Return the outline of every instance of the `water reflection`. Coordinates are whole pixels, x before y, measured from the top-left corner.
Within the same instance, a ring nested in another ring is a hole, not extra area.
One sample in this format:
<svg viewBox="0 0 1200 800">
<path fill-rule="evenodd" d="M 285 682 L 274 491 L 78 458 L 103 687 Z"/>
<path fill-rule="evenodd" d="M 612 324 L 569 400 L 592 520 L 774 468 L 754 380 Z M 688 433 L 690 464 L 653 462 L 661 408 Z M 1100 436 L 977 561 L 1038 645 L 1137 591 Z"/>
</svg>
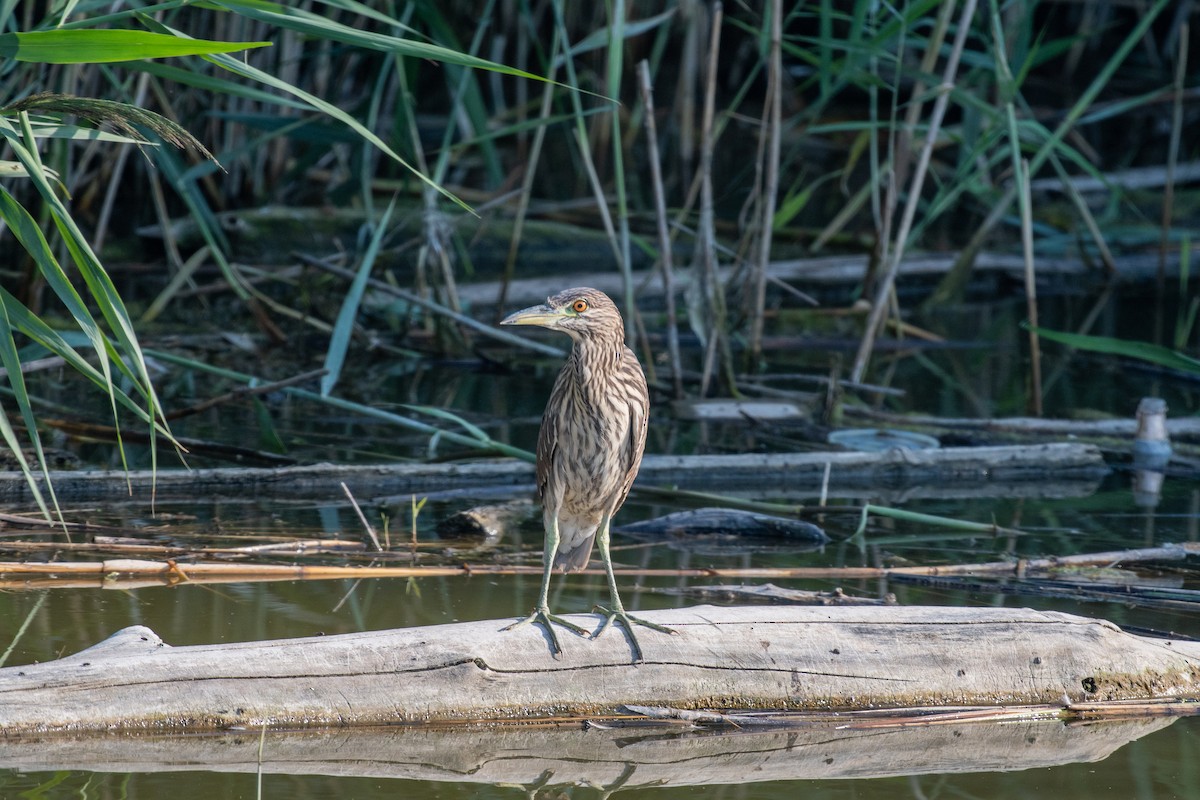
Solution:
<svg viewBox="0 0 1200 800">
<path fill-rule="evenodd" d="M 10 770 L 0 783 L 11 790 L 38 785 L 38 776 L 69 773 L 67 785 L 104 785 L 117 775 L 134 776 L 127 785 L 152 797 L 167 786 L 180 799 L 214 795 L 191 786 L 228 787 L 226 797 L 249 796 L 250 779 L 260 780 L 273 797 L 285 786 L 306 796 L 322 796 L 335 787 L 339 796 L 366 798 L 390 796 L 445 797 L 479 791 L 494 796 L 553 796 L 585 787 L 630 797 L 672 797 L 671 789 L 692 788 L 691 796 L 784 798 L 802 790 L 804 796 L 923 797 L 920 786 L 938 786 L 941 796 L 1026 796 L 1056 785 L 1062 798 L 1196 796 L 1196 769 L 1177 757 L 1197 752 L 1197 720 L 1160 718 L 1071 724 L 1045 720 L 848 730 L 824 721 L 784 731 L 699 732 L 692 730 L 551 726 L 481 730 L 406 728 L 347 731 L 256 732 L 164 737 L 149 735 L 97 736 L 78 741 L 58 737 L 0 742 L 0 761 Z"/>
</svg>

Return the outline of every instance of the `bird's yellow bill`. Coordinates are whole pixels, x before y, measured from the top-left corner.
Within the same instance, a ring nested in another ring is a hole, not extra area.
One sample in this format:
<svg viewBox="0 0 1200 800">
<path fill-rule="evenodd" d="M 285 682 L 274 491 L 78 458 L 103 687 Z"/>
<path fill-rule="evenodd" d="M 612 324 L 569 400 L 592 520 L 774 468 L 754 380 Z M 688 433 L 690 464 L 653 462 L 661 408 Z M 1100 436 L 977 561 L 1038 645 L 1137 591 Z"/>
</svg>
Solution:
<svg viewBox="0 0 1200 800">
<path fill-rule="evenodd" d="M 503 325 L 521 325 L 552 326 L 565 315 L 561 312 L 543 304 L 518 311 L 503 319 L 499 324 Z"/>
</svg>

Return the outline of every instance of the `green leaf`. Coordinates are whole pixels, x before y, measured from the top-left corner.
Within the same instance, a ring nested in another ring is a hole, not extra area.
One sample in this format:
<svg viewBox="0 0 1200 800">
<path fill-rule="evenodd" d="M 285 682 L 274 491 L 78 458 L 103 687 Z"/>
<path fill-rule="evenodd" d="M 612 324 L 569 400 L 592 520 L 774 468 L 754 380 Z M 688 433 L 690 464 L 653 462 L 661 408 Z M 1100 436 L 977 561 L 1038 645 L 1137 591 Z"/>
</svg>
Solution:
<svg viewBox="0 0 1200 800">
<path fill-rule="evenodd" d="M 231 97 L 236 97 L 268 106 L 277 106 L 307 111 L 312 108 L 309 104 L 273 93 L 257 87 L 244 85 L 224 78 L 195 72 L 189 68 L 156 61 L 145 61 L 129 64 L 128 68 L 148 73 L 164 80 L 192 87 L 203 91 Z M 227 106 L 237 107 L 236 103 Z M 186 65 L 189 62 L 178 62 Z"/>
<path fill-rule="evenodd" d="M 0 115 L 10 116 L 23 113 L 22 125 L 28 128 L 30 137 L 36 139 L 38 131 L 34 127 L 32 114 L 40 112 L 46 114 L 78 117 L 87 120 L 97 127 L 108 124 L 138 143 L 145 141 L 142 128 L 179 148 L 191 148 L 211 159 L 211 155 L 199 140 L 173 120 L 134 104 L 107 99 L 47 92 L 41 92 L 26 96 L 1 108 Z"/>
<path fill-rule="evenodd" d="M 78 352 L 74 349 L 65 336 L 51 328 L 25 307 L 15 297 L 0 287 L 0 302 L 13 330 L 18 331 L 43 347 L 49 352 L 62 358 L 67 365 L 77 371 L 103 391 L 107 392 L 112 384 Z M 113 385 L 112 389 L 118 402 L 147 424 L 154 424 L 158 432 L 174 442 L 166 428 L 152 420 L 147 413 L 119 387 Z M 72 338 L 87 338 L 81 334 L 77 333 Z M 128 370 L 121 370 L 128 375 Z"/>
<path fill-rule="evenodd" d="M 223 0 L 204 4 L 216 8 L 223 8 L 251 19 L 325 39 L 342 42 L 350 45 L 414 58 L 435 60 L 440 62 L 487 70 L 533 80 L 546 80 L 537 75 L 478 57 L 433 44 L 355 28 L 303 9 L 259 0 Z"/>
<path fill-rule="evenodd" d="M 1022 327 L 1035 333 L 1042 338 L 1079 349 L 1137 359 L 1165 367 L 1195 374 L 1200 374 L 1200 360 L 1188 356 L 1165 347 L 1146 342 L 1124 340 L 1106 337 L 1058 332 L 1031 326 L 1022 322 Z"/>
<path fill-rule="evenodd" d="M 5 330 L 0 336 L 0 360 L 7 373 L 6 378 L 17 404 L 43 474 L 48 470 L 43 449 L 37 431 L 35 418 L 21 368 L 20 360 L 12 333 L 13 327 L 8 317 L 5 303 L 0 300 L 0 314 Z M 0 435 L 17 461 L 32 495 L 47 520 L 51 519 L 51 514 L 28 463 L 18 439 L 8 420 L 7 414 L 0 408 Z M 51 485 L 47 484 L 59 519 L 63 518 Z"/>
<path fill-rule="evenodd" d="M 457 424 L 466 430 L 481 443 L 485 445 L 492 442 L 491 437 L 480 428 L 462 417 L 447 410 L 430 406 L 405 404 L 403 408 Z"/>
<path fill-rule="evenodd" d="M 362 297 L 388 227 L 396 202 L 394 195 L 376 228 L 363 256 L 361 264 L 344 299 L 333 329 L 324 365 L 327 371 L 321 382 L 321 395 L 328 396 L 337 383 L 341 372 Z"/>
<path fill-rule="evenodd" d="M 259 432 L 260 447 L 269 451 L 283 454 L 287 452 L 286 446 L 279 434 L 269 408 L 256 396 L 250 396 Z"/>
<path fill-rule="evenodd" d="M 53 121 L 41 120 L 31 116 L 30 123 L 31 130 L 36 138 L 67 139 L 77 141 L 97 141 L 118 144 L 134 144 L 140 146 L 158 146 L 154 143 L 148 142 L 144 139 L 131 137 L 79 125 L 61 124 Z"/>
<path fill-rule="evenodd" d="M 127 310 L 110 278 L 69 212 L 43 176 L 41 163 L 26 111 L 19 113 L 23 136 L 19 139 L 0 127 L 0 133 L 6 138 L 11 149 L 25 167 L 31 180 L 48 209 L 61 238 L 91 294 L 91 299 L 101 313 L 114 335 L 115 343 L 99 333 L 90 315 L 75 314 L 77 321 L 89 335 L 96 350 L 108 392 L 117 434 L 118 451 L 124 464 L 125 451 L 120 438 L 116 396 L 110 366 L 113 361 L 129 377 L 146 404 L 147 415 L 152 419 L 158 417 L 165 421 Z M 152 463 L 156 466 L 156 451 L 153 446 L 157 430 L 156 426 L 150 428 Z M 64 288 L 59 295 L 65 302 L 76 302 L 78 298 Z M 47 276 L 48 280 L 63 277 L 59 268 Z"/>
<path fill-rule="evenodd" d="M 215 65 L 243 78 L 271 87 L 291 95 L 314 109 L 348 126 L 364 139 L 408 169 L 420 180 L 455 203 L 465 211 L 474 215 L 473 210 L 463 201 L 410 164 L 374 133 L 355 118 L 334 104 L 305 91 L 264 71 L 251 66 L 225 54 L 216 53 L 202 56 Z M 143 20 L 146 24 L 174 32 L 173 30 L 145 16 Z"/>
<path fill-rule="evenodd" d="M 861 523 L 856 535 L 861 535 L 864 531 L 867 518 L 869 514 L 886 517 L 897 520 L 924 525 L 930 525 L 958 530 L 985 533 L 995 533 L 1013 529 L 1002 528 L 993 523 L 984 523 L 916 512 L 882 506 L 867 504 L 862 509 Z"/>
<path fill-rule="evenodd" d="M 567 57 L 577 58 L 581 55 L 610 45 L 610 41 L 614 35 L 626 39 L 630 39 L 652 30 L 670 21 L 676 12 L 677 8 L 671 8 L 655 16 L 622 23 L 618 32 L 615 25 L 610 27 L 598 28 L 571 47 L 566 54 L 559 55 L 556 60 L 556 66 L 561 64 Z"/>
<path fill-rule="evenodd" d="M 490 438 L 481 429 L 445 410 L 422 406 L 407 407 L 418 412 L 453 421 L 477 434 L 471 437 L 451 430 L 442 430 L 432 425 L 371 406 L 342 399 L 335 396 L 323 396 L 316 392 L 292 386 L 281 389 L 285 394 L 400 426 L 406 429 L 424 433 L 470 447 L 477 448 L 482 447 L 494 452 L 533 463 L 536 457 L 533 453 Z M 262 382 L 259 378 L 163 351 L 146 351 L 158 360 L 206 373 L 245 383 Z"/>
<path fill-rule="evenodd" d="M 0 160 L 0 178 L 16 177 L 21 178 L 30 177 L 24 163 L 4 160 Z M 43 167 L 43 175 L 49 180 L 57 182 L 61 184 L 61 180 L 57 172 L 46 167 Z"/>
<path fill-rule="evenodd" d="M 146 31 L 117 29 L 94 30 L 60 30 L 21 32 L 0 34 L 0 59 L 10 59 L 22 62 L 50 64 L 93 64 L 159 58 L 234 52 L 260 47 L 269 46 L 271 42 L 224 42 L 185 38 Z"/>
</svg>

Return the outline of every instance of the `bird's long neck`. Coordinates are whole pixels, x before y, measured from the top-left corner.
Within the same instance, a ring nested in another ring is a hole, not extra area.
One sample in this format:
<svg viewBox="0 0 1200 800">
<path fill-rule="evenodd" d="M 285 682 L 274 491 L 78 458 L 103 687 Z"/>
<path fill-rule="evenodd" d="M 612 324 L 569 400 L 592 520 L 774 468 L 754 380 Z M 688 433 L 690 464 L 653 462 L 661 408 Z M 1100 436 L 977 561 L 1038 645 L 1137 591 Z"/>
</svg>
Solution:
<svg viewBox="0 0 1200 800">
<path fill-rule="evenodd" d="M 610 385 L 606 378 L 615 373 L 620 367 L 625 349 L 623 331 L 617 331 L 616 335 L 600 335 L 574 338 L 573 346 L 566 367 L 575 371 L 584 386 L 601 385 Z M 593 383 L 599 379 L 599 384 Z"/>
</svg>

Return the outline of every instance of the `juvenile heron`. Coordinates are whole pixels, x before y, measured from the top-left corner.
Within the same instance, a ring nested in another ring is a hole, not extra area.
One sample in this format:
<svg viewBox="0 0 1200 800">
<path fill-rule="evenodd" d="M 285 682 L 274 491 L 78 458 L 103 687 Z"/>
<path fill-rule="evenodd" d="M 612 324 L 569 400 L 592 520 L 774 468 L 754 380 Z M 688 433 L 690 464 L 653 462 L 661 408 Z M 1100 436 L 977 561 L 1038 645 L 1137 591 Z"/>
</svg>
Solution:
<svg viewBox="0 0 1200 800">
<path fill-rule="evenodd" d="M 595 541 L 606 570 L 612 608 L 596 607 L 607 616 L 596 637 L 618 621 L 628 632 L 635 662 L 644 660 L 633 627 L 639 624 L 667 634 L 675 631 L 627 614 L 619 596 L 610 555 L 610 521 L 627 497 L 640 465 L 647 433 L 649 398 L 645 378 L 634 352 L 625 345 L 623 320 L 617 308 L 605 294 L 592 288 L 574 288 L 550 297 L 545 304 L 518 311 L 501 321 L 501 325 L 534 325 L 564 332 L 573 340 L 572 350 L 556 380 L 544 412 L 537 442 L 536 476 L 545 529 L 543 576 L 538 604 L 530 615 L 505 629 L 536 622 L 546 628 L 555 658 L 563 653 L 552 624 L 558 624 L 582 636 L 591 637 L 588 631 L 550 612 L 547 604 L 551 571 L 579 571 L 586 567 Z"/>
</svg>

